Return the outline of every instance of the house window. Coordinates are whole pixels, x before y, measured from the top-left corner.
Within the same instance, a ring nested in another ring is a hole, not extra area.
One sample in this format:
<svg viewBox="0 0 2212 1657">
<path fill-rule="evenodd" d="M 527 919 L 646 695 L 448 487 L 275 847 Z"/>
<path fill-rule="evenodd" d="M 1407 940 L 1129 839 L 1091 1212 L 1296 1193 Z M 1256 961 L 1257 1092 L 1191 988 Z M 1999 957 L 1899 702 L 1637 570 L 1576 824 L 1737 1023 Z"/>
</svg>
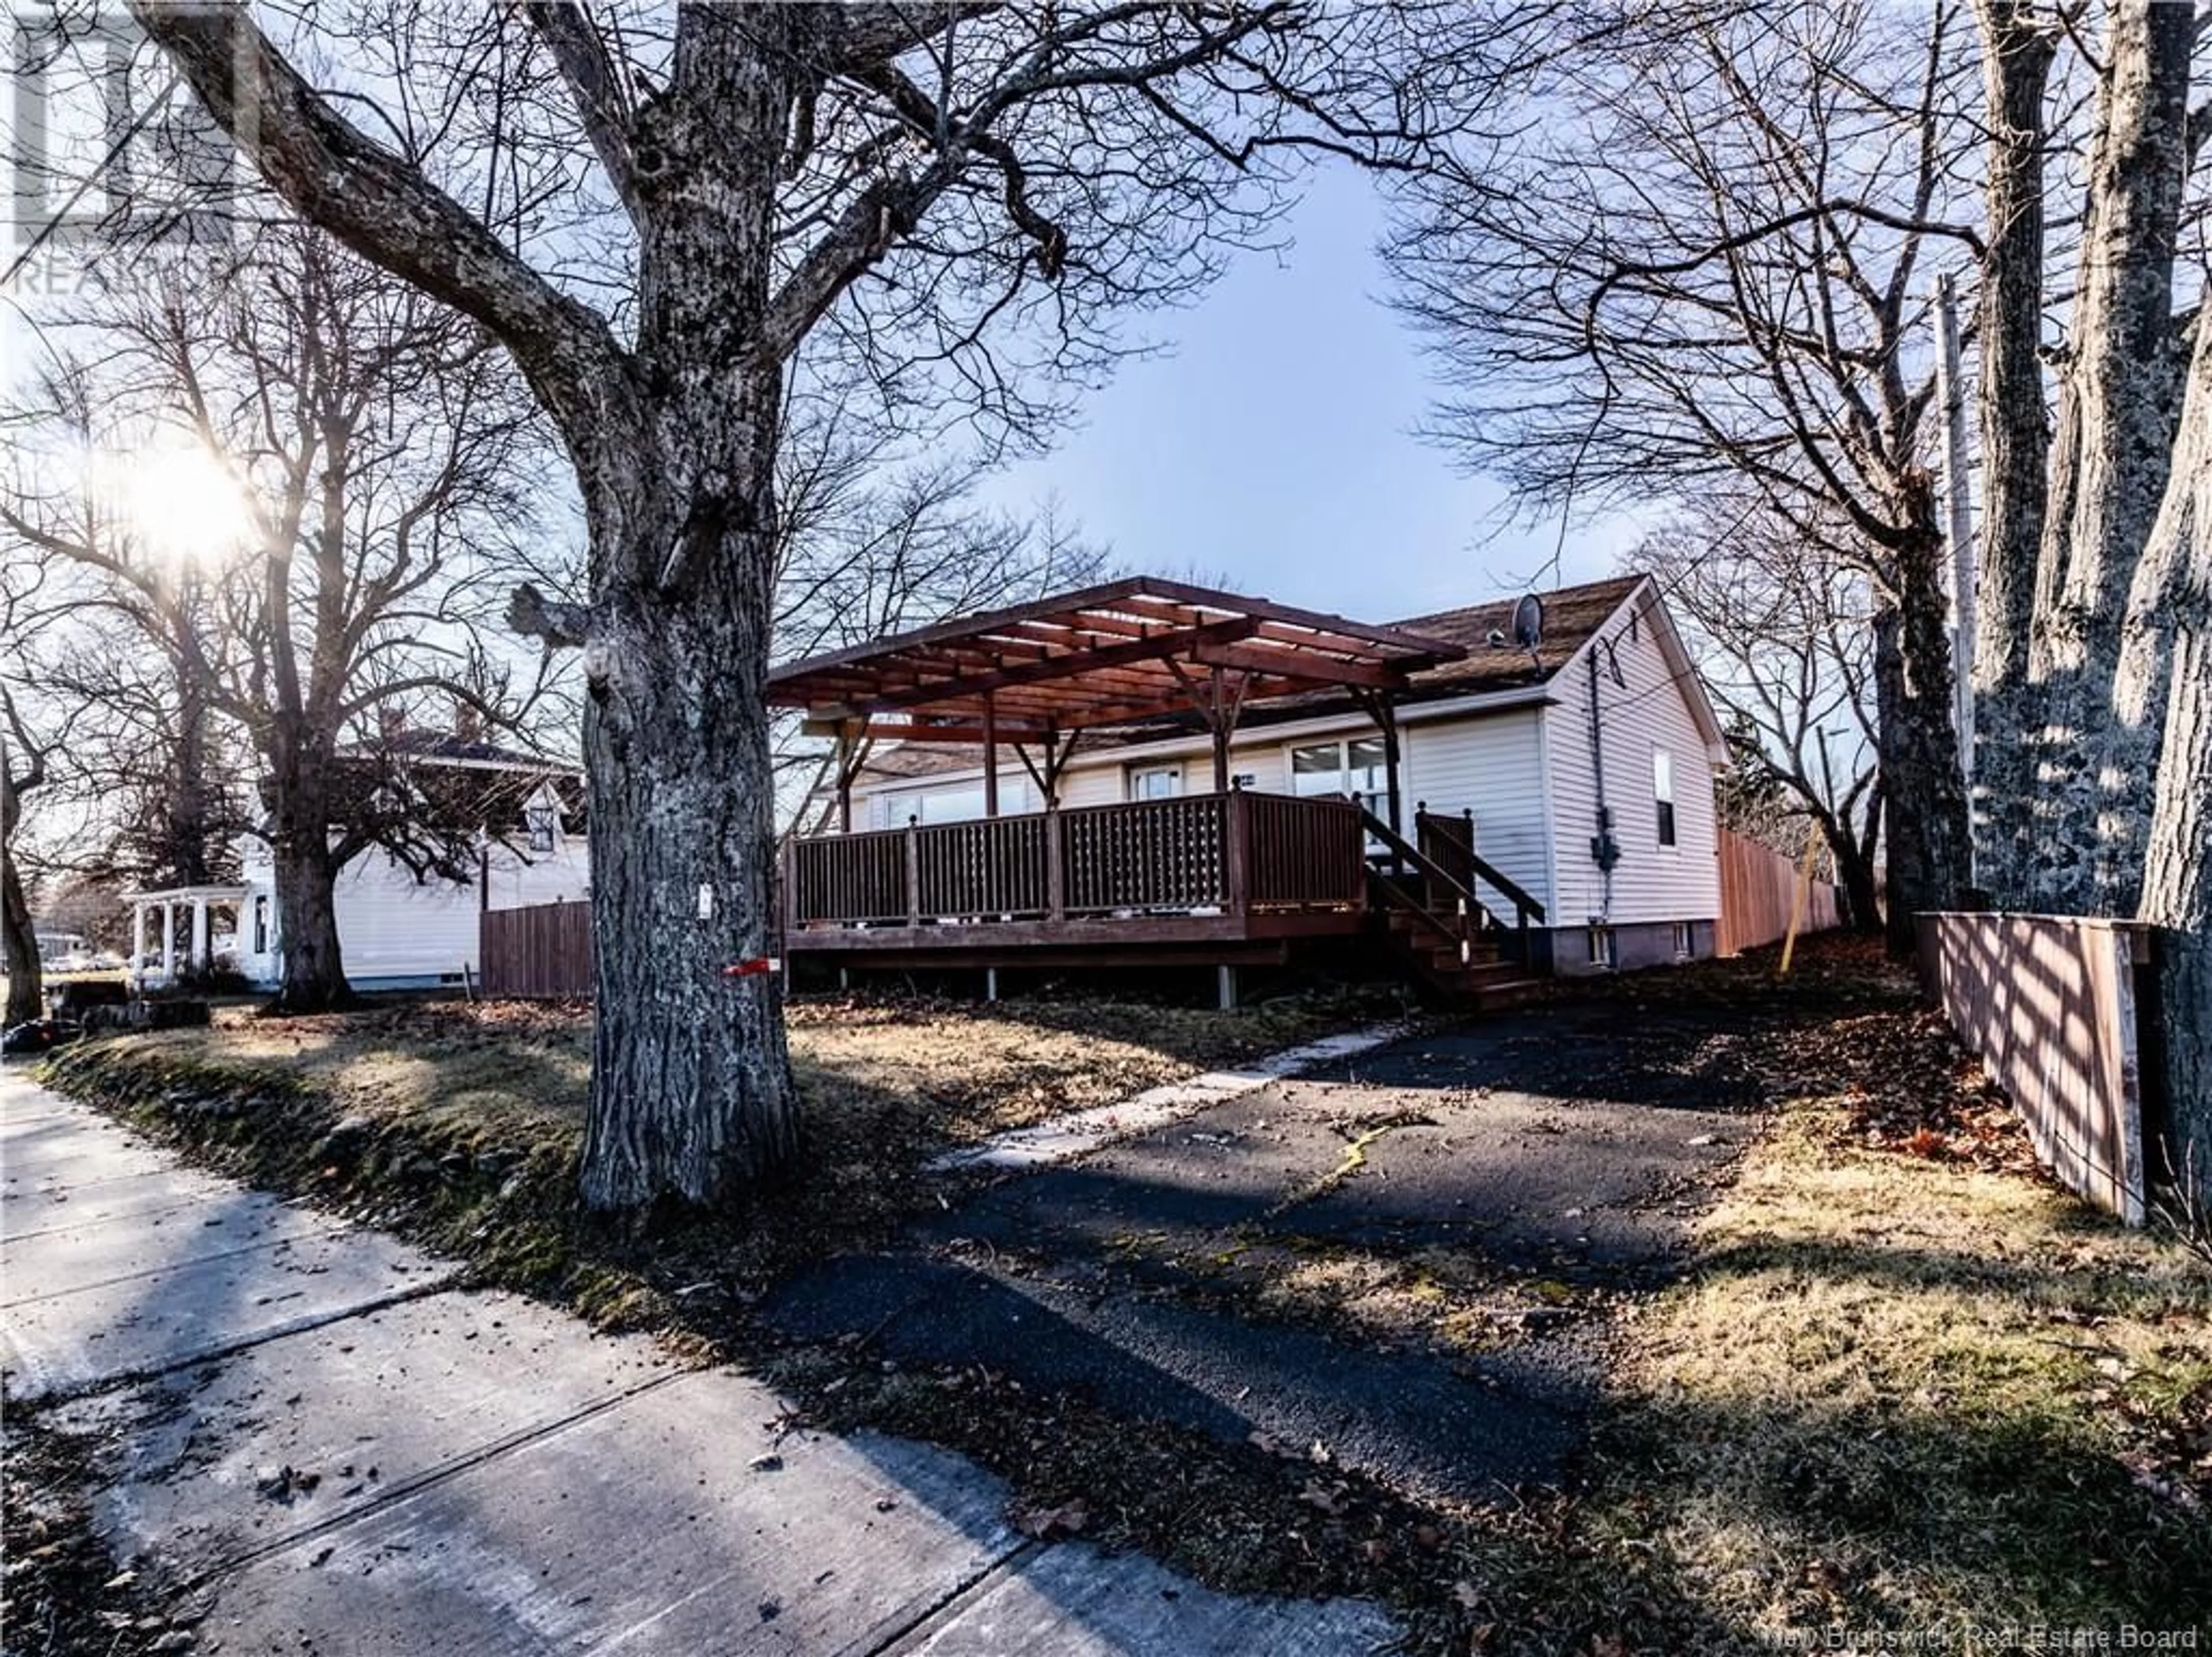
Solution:
<svg viewBox="0 0 2212 1657">
<path fill-rule="evenodd" d="M 252 953 L 257 956 L 265 954 L 269 948 L 269 928 L 270 899 L 264 895 L 257 895 L 253 900 L 252 914 Z"/>
<path fill-rule="evenodd" d="M 1588 961 L 1591 966 L 1610 968 L 1617 965 L 1615 937 L 1613 927 L 1593 923 L 1587 929 Z"/>
<path fill-rule="evenodd" d="M 976 786 L 927 791 L 915 797 L 915 813 L 921 824 L 927 825 L 976 820 L 986 817 L 986 794 L 980 783 Z"/>
<path fill-rule="evenodd" d="M 1128 781 L 1128 797 L 1133 802 L 1174 798 L 1181 795 L 1182 780 L 1181 768 L 1177 766 L 1161 766 L 1131 771 Z"/>
<path fill-rule="evenodd" d="M 1291 750 L 1292 794 L 1304 797 L 1334 795 L 1350 795 L 1378 817 L 1387 817 L 1389 806 L 1387 749 L 1380 736 L 1297 746 Z"/>
<path fill-rule="evenodd" d="M 525 814 L 531 850 L 538 854 L 551 854 L 556 849 L 558 829 L 557 813 L 551 805 L 541 802 L 526 807 Z"/>
<path fill-rule="evenodd" d="M 1674 952 L 1678 959 L 1690 959 L 1694 953 L 1694 940 L 1692 923 L 1686 921 L 1677 921 L 1673 924 Z"/>
<path fill-rule="evenodd" d="M 1653 783 L 1656 816 L 1657 844 L 1662 847 L 1672 847 L 1677 844 L 1673 765 L 1671 753 L 1664 749 L 1655 749 L 1653 755 Z"/>
</svg>

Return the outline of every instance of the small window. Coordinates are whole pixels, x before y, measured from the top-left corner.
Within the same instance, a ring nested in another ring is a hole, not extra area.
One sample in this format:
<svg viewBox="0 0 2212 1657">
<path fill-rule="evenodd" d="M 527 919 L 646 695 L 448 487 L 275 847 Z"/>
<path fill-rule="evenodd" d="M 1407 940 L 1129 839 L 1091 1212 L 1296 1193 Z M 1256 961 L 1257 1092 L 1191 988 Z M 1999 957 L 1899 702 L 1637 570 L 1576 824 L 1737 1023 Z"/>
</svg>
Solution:
<svg viewBox="0 0 2212 1657">
<path fill-rule="evenodd" d="M 270 900 L 266 895 L 257 895 L 253 900 L 252 917 L 252 952 L 256 955 L 266 954 L 269 948 L 269 923 Z"/>
<path fill-rule="evenodd" d="M 1678 921 L 1673 923 L 1674 953 L 1678 959 L 1690 959 L 1695 954 L 1692 924 L 1686 921 Z"/>
<path fill-rule="evenodd" d="M 1609 968 L 1616 964 L 1614 930 L 1610 926 L 1593 924 L 1587 929 L 1588 962 L 1593 966 Z"/>
<path fill-rule="evenodd" d="M 1656 810 L 1657 844 L 1662 847 L 1672 847 L 1677 844 L 1672 758 L 1669 752 L 1662 749 L 1653 751 L 1654 795 Z"/>
<path fill-rule="evenodd" d="M 1180 766 L 1166 766 L 1134 770 L 1130 773 L 1128 789 L 1130 801 L 1134 801 L 1164 800 L 1178 796 L 1182 791 L 1182 773 Z"/>
<path fill-rule="evenodd" d="M 557 813 L 551 805 L 540 802 L 528 807 L 525 813 L 531 850 L 533 853 L 550 854 L 556 850 L 558 830 Z"/>
<path fill-rule="evenodd" d="M 1291 766 L 1293 793 L 1303 797 L 1343 792 L 1343 763 L 1341 745 L 1333 742 L 1295 747 L 1291 750 Z"/>
</svg>

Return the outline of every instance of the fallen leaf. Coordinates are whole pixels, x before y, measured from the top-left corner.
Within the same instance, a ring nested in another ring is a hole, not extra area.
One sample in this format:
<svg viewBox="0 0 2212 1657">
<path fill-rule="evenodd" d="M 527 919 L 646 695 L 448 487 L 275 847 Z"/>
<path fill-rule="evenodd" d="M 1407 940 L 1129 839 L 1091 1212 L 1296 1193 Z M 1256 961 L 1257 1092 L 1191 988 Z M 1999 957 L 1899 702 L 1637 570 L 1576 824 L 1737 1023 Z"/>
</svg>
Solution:
<svg viewBox="0 0 2212 1657">
<path fill-rule="evenodd" d="M 1079 1499 L 1060 1506 L 1047 1508 L 1017 1507 L 1013 1515 L 1014 1526 L 1024 1534 L 1043 1541 L 1081 1533 L 1090 1522 L 1086 1504 Z"/>
</svg>

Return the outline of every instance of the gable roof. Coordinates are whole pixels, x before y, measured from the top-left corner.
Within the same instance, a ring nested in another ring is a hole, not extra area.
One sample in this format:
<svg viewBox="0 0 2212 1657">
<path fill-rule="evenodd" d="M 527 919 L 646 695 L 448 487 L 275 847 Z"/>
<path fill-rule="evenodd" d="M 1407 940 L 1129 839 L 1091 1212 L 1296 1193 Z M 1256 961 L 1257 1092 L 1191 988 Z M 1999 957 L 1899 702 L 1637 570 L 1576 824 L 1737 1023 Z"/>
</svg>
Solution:
<svg viewBox="0 0 2212 1657">
<path fill-rule="evenodd" d="M 1539 594 L 1544 606 L 1543 637 L 1534 657 L 1510 645 L 1494 649 L 1490 641 L 1493 632 L 1510 638 L 1516 598 L 1502 599 L 1391 622 L 1390 629 L 1461 648 L 1464 655 L 1413 672 L 1395 699 L 1401 706 L 1544 685 L 1566 667 L 1648 577 L 1631 574 Z M 878 784 L 981 770 L 984 758 L 980 744 L 897 744 L 872 752 L 854 780 Z M 1342 688 L 1306 690 L 1246 703 L 1239 722 L 1240 732 L 1297 720 L 1360 711 L 1357 701 Z M 1097 745 L 1088 752 L 1197 733 L 1204 725 L 1194 711 L 1135 722 L 1097 733 Z"/>
</svg>

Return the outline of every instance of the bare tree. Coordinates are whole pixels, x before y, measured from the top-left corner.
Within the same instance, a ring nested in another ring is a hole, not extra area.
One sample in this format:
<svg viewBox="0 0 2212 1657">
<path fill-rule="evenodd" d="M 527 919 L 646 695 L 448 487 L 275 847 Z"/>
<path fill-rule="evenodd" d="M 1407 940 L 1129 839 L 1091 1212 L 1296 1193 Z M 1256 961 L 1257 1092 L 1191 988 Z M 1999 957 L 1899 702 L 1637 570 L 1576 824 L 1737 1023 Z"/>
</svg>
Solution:
<svg viewBox="0 0 2212 1657">
<path fill-rule="evenodd" d="M 592 563 L 586 601 L 566 606 L 520 593 L 516 624 L 585 655 L 599 1015 L 582 1190 L 591 1206 L 642 1212 L 665 1198 L 710 1203 L 793 1154 L 798 1133 L 776 987 L 768 976 L 726 971 L 769 953 L 772 723 L 763 702 L 775 614 L 776 484 L 785 392 L 803 351 L 825 384 L 875 386 L 888 401 L 961 399 L 1004 421 L 1025 418 L 1038 368 L 1090 373 L 1111 358 L 1113 314 L 1191 291 L 1277 207 L 1297 155 L 1328 150 L 1380 166 L 1409 162 L 1444 110 L 1474 107 L 1513 54 L 1512 17 L 1403 5 L 1317 12 L 1286 3 L 1011 4 L 677 6 L 672 14 L 608 13 L 555 0 L 442 20 L 435 7 L 387 8 L 379 32 L 404 42 L 391 72 L 357 81 L 341 107 L 237 8 L 133 0 L 133 10 L 278 195 L 368 256 L 475 318 L 507 344 L 562 434 L 581 486 Z M 1401 73 L 1411 30 L 1449 29 L 1449 46 Z M 571 210 L 587 197 L 611 209 L 580 230 Z M 375 43 L 365 34 L 343 43 L 359 71 Z M 309 15 L 302 50 L 331 47 Z"/>
<path fill-rule="evenodd" d="M 2113 702 L 2130 588 L 2167 484 L 2186 343 L 2174 327 L 2173 295 L 2178 236 L 2189 153 L 2186 133 L 2192 57 L 2200 27 L 2191 4 L 2124 0 L 2110 8 L 2098 77 L 2079 271 L 2062 350 L 2057 423 L 2042 515 L 2021 726 L 1992 733 L 1995 743 L 2024 743 L 2036 762 L 2027 792 L 2034 803 L 2030 854 L 2011 895 L 2035 909 L 2112 913 L 2131 911 L 2139 892 L 2151 795 L 2142 784 L 2158 754 L 2166 698 L 2160 691 L 2141 700 L 2138 717 L 2123 717 Z M 1998 522 L 2008 536 L 2021 533 L 2028 518 L 2009 500 Z M 1995 586 L 1984 588 L 2000 606 L 2017 607 L 2018 595 Z"/>
<path fill-rule="evenodd" d="M 1555 64 L 1537 94 L 1547 113 L 1515 140 L 1421 181 L 1389 253 L 1405 283 L 1404 308 L 1430 335 L 1458 396 L 1441 413 L 1441 434 L 1473 466 L 1501 475 L 1530 503 L 1566 514 L 1620 503 L 1649 503 L 1654 490 L 1754 490 L 1774 520 L 1810 539 L 1832 516 L 1845 522 L 1875 596 L 1871 628 L 1893 946 L 1910 949 L 1914 911 L 1952 905 L 1968 876 L 1968 820 L 1952 711 L 1943 533 L 1924 454 L 1933 375 L 1919 295 L 1934 253 L 1978 247 L 1952 174 L 1966 134 L 1956 6 L 1924 13 L 1850 3 L 1838 7 L 1673 9 Z"/>
<path fill-rule="evenodd" d="M 1730 745 L 1741 765 L 1770 779 L 1785 797 L 1782 810 L 1806 819 L 1827 849 L 1859 928 L 1880 928 L 1875 860 L 1882 813 L 1875 731 L 1871 595 L 1862 555 L 1846 556 L 1824 535 L 1808 537 L 1801 525 L 1775 518 L 1755 495 L 1733 501 L 1723 496 L 1697 506 L 1643 539 L 1633 562 L 1658 581 L 1698 663 L 1703 683 L 1731 716 Z M 1832 522 L 1826 529 L 1848 548 L 1849 527 Z"/>
<path fill-rule="evenodd" d="M 261 800 L 236 826 L 265 838 L 272 851 L 280 920 L 281 1009 L 319 1010 L 349 996 L 334 913 L 336 873 L 371 846 L 393 851 L 424 872 L 466 873 L 467 829 L 425 819 L 409 789 L 377 787 L 405 768 L 386 739 L 407 709 L 456 699 L 493 723 L 511 723 L 526 694 L 479 631 L 497 608 L 498 550 L 532 528 L 531 414 L 495 346 L 471 325 L 308 231 L 274 229 L 222 267 L 183 266 L 99 314 L 98 356 L 57 359 L 46 377 L 46 416 L 89 454 L 181 458 L 170 499 L 132 503 L 132 486 L 27 465 L 0 495 L 0 521 L 27 542 L 97 578 L 95 603 L 133 628 L 139 649 L 171 662 L 180 685 L 181 745 L 204 747 L 203 707 L 228 723 L 253 757 Z M 230 557 L 186 579 L 155 542 L 167 513 L 235 532 Z M 200 781 L 188 805 L 203 842 L 210 836 L 212 790 Z"/>
<path fill-rule="evenodd" d="M 991 610 L 1103 579 L 1106 556 L 1061 523 L 1050 506 L 1028 515 L 979 506 L 974 496 L 991 468 L 989 454 L 971 448 L 938 455 L 916 454 L 896 430 L 871 421 L 856 430 L 833 414 L 805 410 L 789 422 L 778 475 L 779 539 L 775 654 L 788 661 L 879 638 L 953 615 Z M 836 747 L 826 739 L 805 736 L 795 717 L 778 721 L 775 752 L 781 830 L 825 820 L 835 802 Z M 864 738 L 845 759 L 851 767 L 864 763 L 871 746 Z"/>
<path fill-rule="evenodd" d="M 26 797 L 47 792 L 58 779 L 58 758 L 70 746 L 71 719 L 67 709 L 40 695 L 32 657 L 33 641 L 52 625 L 55 608 L 48 561 L 34 553 L 21 557 L 14 549 L 0 564 L 0 645 L 5 646 L 5 668 L 0 668 L 0 966 L 8 981 L 3 1025 L 9 1027 L 39 1017 L 43 1014 L 43 972 L 20 854 Z"/>
</svg>

